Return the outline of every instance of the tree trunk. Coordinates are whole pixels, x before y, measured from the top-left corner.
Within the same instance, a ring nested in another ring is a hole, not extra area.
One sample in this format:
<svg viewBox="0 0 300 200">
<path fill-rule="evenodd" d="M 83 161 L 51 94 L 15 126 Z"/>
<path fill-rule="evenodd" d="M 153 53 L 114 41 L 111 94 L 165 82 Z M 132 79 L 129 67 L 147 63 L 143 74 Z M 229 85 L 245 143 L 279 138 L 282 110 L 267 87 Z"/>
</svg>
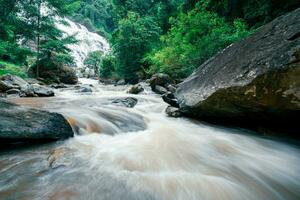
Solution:
<svg viewBox="0 0 300 200">
<path fill-rule="evenodd" d="M 41 13 L 41 1 L 39 1 L 38 4 L 38 12 L 37 27 L 37 56 L 36 60 L 37 58 L 36 65 L 36 78 L 39 78 L 39 67 L 40 51 L 40 29 Z"/>
</svg>

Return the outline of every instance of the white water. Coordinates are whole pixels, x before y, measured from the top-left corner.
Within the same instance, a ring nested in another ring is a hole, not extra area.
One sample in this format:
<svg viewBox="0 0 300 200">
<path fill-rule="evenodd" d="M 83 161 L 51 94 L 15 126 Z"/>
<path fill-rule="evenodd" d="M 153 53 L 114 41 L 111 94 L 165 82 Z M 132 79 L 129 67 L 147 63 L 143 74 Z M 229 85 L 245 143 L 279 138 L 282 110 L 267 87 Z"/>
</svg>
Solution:
<svg viewBox="0 0 300 200">
<path fill-rule="evenodd" d="M 79 41 L 77 44 L 68 45 L 68 48 L 70 48 L 76 64 L 78 68 L 84 68 L 84 61 L 87 56 L 90 52 L 96 51 L 100 51 L 104 54 L 105 54 L 110 50 L 110 46 L 106 39 L 103 37 L 95 33 L 91 32 L 84 26 L 80 24 L 74 22 L 69 19 L 66 18 L 63 20 L 67 22 L 67 24 L 61 23 L 56 23 L 57 28 L 64 32 L 68 35 L 70 36 L 75 34 L 75 38 Z M 60 19 L 56 20 L 59 21 Z"/>
<path fill-rule="evenodd" d="M 12 152 L 0 153 L 0 199 L 49 199 L 114 200 L 135 199 L 146 200 L 151 199 L 174 200 L 279 200 L 283 199 L 292 200 L 300 200 L 300 150 L 295 147 L 285 144 L 248 135 L 246 131 L 241 130 L 213 127 L 185 119 L 168 118 L 163 111 L 167 104 L 162 102 L 161 98 L 148 90 L 143 95 L 126 95 L 126 87 L 102 86 L 93 81 L 83 79 L 84 84 L 93 84 L 95 93 L 87 95 L 78 94 L 73 90 L 57 91 L 58 97 L 49 100 L 43 108 L 63 113 L 72 123 L 79 135 L 72 139 L 54 144 Z M 133 96 L 139 99 L 135 108 L 131 109 L 113 105 L 111 99 L 127 96 Z M 67 152 L 57 158 L 67 165 L 52 169 L 49 165 L 49 152 L 62 149 Z"/>
</svg>

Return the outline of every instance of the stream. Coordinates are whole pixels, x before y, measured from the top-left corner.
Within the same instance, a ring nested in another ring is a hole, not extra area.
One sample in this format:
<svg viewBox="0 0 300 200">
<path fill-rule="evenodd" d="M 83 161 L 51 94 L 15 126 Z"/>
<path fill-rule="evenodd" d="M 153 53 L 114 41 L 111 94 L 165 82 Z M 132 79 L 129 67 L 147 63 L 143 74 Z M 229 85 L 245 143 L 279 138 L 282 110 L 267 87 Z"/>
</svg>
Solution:
<svg viewBox="0 0 300 200">
<path fill-rule="evenodd" d="M 167 105 L 162 100 L 160 96 L 152 93 L 148 87 L 141 95 L 132 95 L 125 93 L 129 86 L 107 86 L 99 84 L 96 80 L 80 79 L 82 83 L 92 85 L 94 90 L 92 94 L 77 93 L 75 89 L 66 89 L 56 90 L 56 98 L 17 99 L 18 103 L 61 113 L 67 118 L 76 133 L 75 137 L 67 140 L 38 146 L 33 146 L 0 153 L 0 200 L 136 200 L 300 200 L 300 149 L 296 146 L 254 136 L 245 130 L 212 126 L 184 118 L 168 118 L 164 111 Z M 137 105 L 133 108 L 129 108 L 112 103 L 112 99 L 132 96 L 138 99 Z"/>
</svg>

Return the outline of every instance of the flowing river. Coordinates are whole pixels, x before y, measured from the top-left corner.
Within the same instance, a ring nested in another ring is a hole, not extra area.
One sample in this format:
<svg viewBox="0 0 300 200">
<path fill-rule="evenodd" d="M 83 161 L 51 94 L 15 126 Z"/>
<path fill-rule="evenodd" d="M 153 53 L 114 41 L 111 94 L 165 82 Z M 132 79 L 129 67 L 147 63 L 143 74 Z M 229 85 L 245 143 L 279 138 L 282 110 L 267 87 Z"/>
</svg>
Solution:
<svg viewBox="0 0 300 200">
<path fill-rule="evenodd" d="M 94 90 L 92 94 L 77 93 L 74 89 L 57 90 L 55 98 L 20 99 L 19 103 L 61 113 L 68 119 L 77 135 L 69 140 L 38 146 L 34 146 L 0 153 L 0 200 L 140 200 L 270 200 L 300 200 L 300 151 L 298 147 L 249 135 L 247 131 L 243 130 L 209 126 L 195 121 L 183 118 L 176 119 L 167 117 L 164 111 L 167 105 L 161 100 L 160 96 L 153 94 L 148 88 L 141 95 L 132 95 L 126 94 L 127 86 L 103 86 L 93 80 L 81 79 L 83 83 L 93 85 Z M 129 96 L 138 98 L 138 104 L 133 108 L 127 108 L 110 102 L 114 99 Z"/>
</svg>

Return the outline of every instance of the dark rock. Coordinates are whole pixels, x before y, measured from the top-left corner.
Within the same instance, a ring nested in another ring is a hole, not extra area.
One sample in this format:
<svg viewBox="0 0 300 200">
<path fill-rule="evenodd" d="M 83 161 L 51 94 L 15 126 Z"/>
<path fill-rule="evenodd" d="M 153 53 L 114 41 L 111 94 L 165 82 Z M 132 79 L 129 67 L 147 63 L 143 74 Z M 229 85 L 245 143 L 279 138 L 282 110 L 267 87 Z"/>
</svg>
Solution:
<svg viewBox="0 0 300 200">
<path fill-rule="evenodd" d="M 162 87 L 163 86 L 156 85 L 153 89 L 153 90 L 155 93 L 163 95 L 164 94 L 168 92 L 166 88 Z"/>
<path fill-rule="evenodd" d="M 131 94 L 138 94 L 144 91 L 144 88 L 139 84 L 137 84 L 132 86 L 128 89 L 128 93 Z"/>
<path fill-rule="evenodd" d="M 125 85 L 126 83 L 124 79 L 119 80 L 116 84 L 117 85 Z"/>
<path fill-rule="evenodd" d="M 10 83 L 6 81 L 0 80 L 0 91 L 5 92 L 6 91 L 14 88 L 14 86 Z"/>
<path fill-rule="evenodd" d="M 173 93 L 169 92 L 165 93 L 162 97 L 165 102 L 174 107 L 179 108 L 178 100 L 176 99 Z"/>
<path fill-rule="evenodd" d="M 6 98 L 7 96 L 7 94 L 5 93 L 1 93 L 0 91 L 0 98 Z"/>
<path fill-rule="evenodd" d="M 116 85 L 116 81 L 112 79 L 109 79 L 101 78 L 100 77 L 99 82 L 106 85 Z"/>
<path fill-rule="evenodd" d="M 61 89 L 66 88 L 68 87 L 64 84 L 62 83 L 56 84 L 57 83 L 53 84 L 52 83 L 51 87 L 57 89 Z"/>
<path fill-rule="evenodd" d="M 7 74 L 9 75 L 2 76 L 0 79 L 0 91 L 4 91 L 4 92 L 11 89 L 19 89 L 24 90 L 28 88 L 30 84 L 21 78 L 17 76 L 11 75 Z"/>
<path fill-rule="evenodd" d="M 83 93 L 92 93 L 93 91 L 91 87 L 92 86 L 86 85 L 82 85 L 74 87 L 79 91 L 76 92 Z"/>
<path fill-rule="evenodd" d="M 73 132 L 71 127 L 63 116 L 59 114 L 47 112 L 16 105 L 5 101 L 0 99 L 0 122 L 0 142 L 2 146 L 9 143 L 22 142 L 52 141 L 61 139 L 65 139 L 73 136 Z"/>
<path fill-rule="evenodd" d="M 20 95 L 20 97 L 38 97 L 38 95 L 34 93 L 33 87 L 30 87 L 24 90 L 21 90 Z"/>
<path fill-rule="evenodd" d="M 177 88 L 173 85 L 172 84 L 168 84 L 166 87 L 167 90 L 172 93 L 175 93 Z"/>
<path fill-rule="evenodd" d="M 45 85 L 45 83 L 40 80 L 39 80 L 32 78 L 26 78 L 28 79 L 24 79 L 30 84 L 34 84 Z"/>
<path fill-rule="evenodd" d="M 11 94 L 19 94 L 20 92 L 20 90 L 18 89 L 9 89 L 11 90 L 7 90 L 6 93 L 10 95 Z"/>
<path fill-rule="evenodd" d="M 53 90 L 47 87 L 35 84 L 34 84 L 31 86 L 34 93 L 35 94 L 39 96 L 40 97 L 51 97 L 55 95 Z"/>
<path fill-rule="evenodd" d="M 77 77 L 75 69 L 72 68 L 64 65 L 60 63 L 56 63 L 52 60 L 47 59 L 43 59 L 40 61 L 39 70 L 39 79 L 48 84 L 57 83 L 73 84 L 77 84 L 78 82 L 78 77 Z M 28 73 L 30 77 L 34 78 L 38 78 L 36 76 L 36 66 L 32 66 L 34 67 L 31 67 Z"/>
<path fill-rule="evenodd" d="M 166 87 L 167 83 L 168 84 L 174 83 L 173 82 L 169 75 L 160 73 L 158 74 L 154 74 L 150 80 L 148 81 L 153 91 L 155 90 L 155 86 L 159 86 Z"/>
<path fill-rule="evenodd" d="M 78 78 L 76 74 L 76 71 L 72 68 L 68 67 L 64 66 L 66 67 L 60 68 L 59 75 L 59 80 L 61 83 L 70 84 L 77 84 L 78 82 Z"/>
<path fill-rule="evenodd" d="M 112 103 L 127 107 L 132 108 L 137 104 L 138 100 L 136 98 L 130 97 L 125 97 L 127 98 L 122 98 L 113 100 Z"/>
<path fill-rule="evenodd" d="M 217 55 L 200 66 L 198 70 L 183 82 L 179 86 L 175 95 L 179 102 L 181 112 L 188 116 L 211 121 L 226 123 L 257 129 L 257 127 L 266 127 L 277 132 L 287 134 L 297 134 L 299 139 L 300 128 L 299 124 L 300 108 L 300 40 L 299 34 L 300 26 L 300 9 L 297 10 L 276 19 L 270 23 L 262 27 L 248 38 L 230 46 Z"/>
<path fill-rule="evenodd" d="M 182 114 L 180 110 L 178 110 L 180 109 L 175 107 L 169 106 L 168 106 L 166 110 L 167 115 L 171 117 L 177 118 L 182 117 Z"/>
</svg>

